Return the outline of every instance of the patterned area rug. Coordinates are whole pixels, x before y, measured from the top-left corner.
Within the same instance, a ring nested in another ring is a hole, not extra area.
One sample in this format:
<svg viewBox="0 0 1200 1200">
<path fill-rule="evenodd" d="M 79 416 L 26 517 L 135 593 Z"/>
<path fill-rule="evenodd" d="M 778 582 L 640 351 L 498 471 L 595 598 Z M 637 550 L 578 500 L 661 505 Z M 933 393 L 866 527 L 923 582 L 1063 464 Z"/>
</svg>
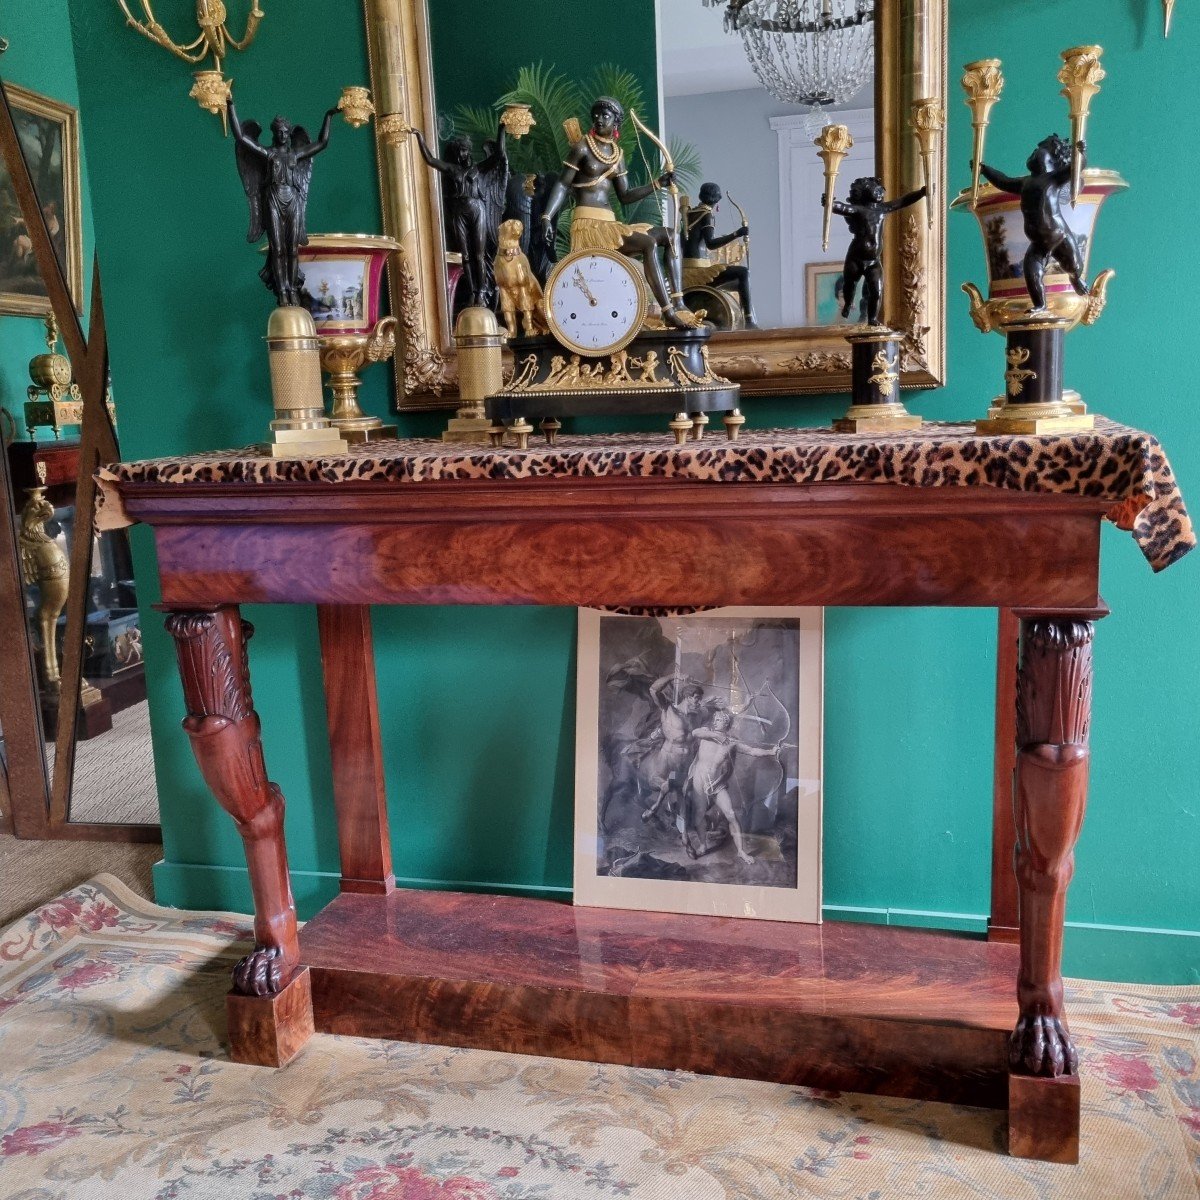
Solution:
<svg viewBox="0 0 1200 1200">
<path fill-rule="evenodd" d="M 129 1200 L 559 1200 L 629 1196 L 641 1200 L 768 1200 L 812 1196 L 875 1200 L 899 1197 L 1076 1198 L 1195 1197 L 1200 1183 L 1200 990 L 1073 983 L 1070 1000 L 1085 1070 L 1083 1161 L 1077 1169 L 1005 1158 L 1003 1118 L 987 1111 L 651 1071 L 318 1035 L 283 1072 L 232 1064 L 222 1046 L 223 1004 L 230 968 L 249 931 L 244 917 L 176 912 L 147 904 L 110 876 L 99 876 L 0 932 L 0 1196 L 8 1200 L 120 1197 Z"/>
</svg>

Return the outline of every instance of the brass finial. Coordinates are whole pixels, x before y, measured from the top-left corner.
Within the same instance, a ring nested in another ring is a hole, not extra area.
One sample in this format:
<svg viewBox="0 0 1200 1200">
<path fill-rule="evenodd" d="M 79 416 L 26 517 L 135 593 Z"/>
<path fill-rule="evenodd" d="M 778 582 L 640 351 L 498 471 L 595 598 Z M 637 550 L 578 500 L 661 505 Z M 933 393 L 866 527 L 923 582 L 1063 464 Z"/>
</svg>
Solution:
<svg viewBox="0 0 1200 1200">
<path fill-rule="evenodd" d="M 965 102 L 972 112 L 972 123 L 974 134 L 971 204 L 973 210 L 978 201 L 980 171 L 992 107 L 1000 100 L 1005 81 L 1002 72 L 1000 59 L 983 59 L 966 64 L 961 83 L 966 94 Z"/>
<path fill-rule="evenodd" d="M 1063 84 L 1061 94 L 1068 99 L 1072 133 L 1072 157 L 1071 202 L 1075 206 L 1082 187 L 1082 154 L 1079 146 L 1085 137 L 1091 101 L 1100 90 L 1100 83 L 1107 75 L 1099 61 L 1103 51 L 1101 46 L 1092 45 L 1075 47 L 1062 51 L 1063 66 L 1058 73 L 1058 81 Z"/>
<path fill-rule="evenodd" d="M 936 140 L 940 137 L 945 126 L 946 116 L 944 107 L 937 97 L 916 99 L 913 103 L 911 118 L 912 129 L 917 140 L 922 162 L 923 181 L 926 188 L 926 205 L 929 229 L 933 227 L 933 217 L 936 194 L 936 181 L 933 174 L 933 156 Z"/>
<path fill-rule="evenodd" d="M 823 224 L 823 250 L 828 252 L 836 182 L 842 161 L 853 146 L 853 138 L 847 125 L 831 124 L 824 128 L 814 141 L 824 165 L 825 195 L 825 204 Z"/>
</svg>

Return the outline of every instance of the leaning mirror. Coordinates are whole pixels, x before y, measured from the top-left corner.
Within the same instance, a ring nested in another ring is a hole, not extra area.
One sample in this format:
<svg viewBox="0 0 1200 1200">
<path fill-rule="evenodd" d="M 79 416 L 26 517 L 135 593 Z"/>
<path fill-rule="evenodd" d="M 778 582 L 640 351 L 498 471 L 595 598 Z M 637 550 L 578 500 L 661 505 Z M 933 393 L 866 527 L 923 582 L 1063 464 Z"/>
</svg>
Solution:
<svg viewBox="0 0 1200 1200">
<path fill-rule="evenodd" d="M 862 292 L 847 307 L 841 262 L 849 237 L 838 217 L 827 250 L 822 237 L 823 165 L 813 141 L 827 124 L 845 125 L 853 140 L 834 189 L 842 199 L 854 178 L 876 176 L 890 199 L 914 192 L 929 178 L 935 202 L 915 204 L 889 224 L 883 246 L 883 320 L 903 334 L 903 386 L 937 386 L 944 376 L 944 146 L 939 138 L 924 161 L 912 127 L 915 102 L 945 96 L 947 0 L 632 0 L 603 12 L 606 31 L 619 24 L 620 39 L 597 37 L 593 6 L 559 6 L 552 28 L 534 21 L 515 24 L 491 5 L 472 6 L 470 47 L 460 35 L 465 13 L 430 12 L 424 0 L 365 0 L 375 99 L 385 231 L 401 243 L 389 278 L 402 341 L 396 361 L 400 409 L 445 407 L 457 393 L 457 365 L 450 332 L 455 313 L 472 298 L 468 271 L 445 208 L 443 173 L 431 170 L 411 129 L 421 129 L 434 158 L 472 138 L 472 162 L 486 164 L 501 113 L 514 103 L 527 106 L 534 128 L 524 137 L 507 136 L 508 174 L 498 211 L 537 229 L 538 207 L 575 134 L 586 136 L 593 91 L 614 92 L 638 113 L 673 158 L 677 196 L 664 186 L 619 219 L 677 229 L 686 304 L 715 325 L 711 365 L 749 395 L 842 391 L 849 387 L 849 351 L 841 332 L 861 319 Z M 634 186 L 658 180 L 663 163 L 651 139 L 626 124 L 622 144 Z M 471 68 L 471 46 L 486 48 L 486 69 Z M 591 60 L 575 51 L 604 42 Z"/>
<path fill-rule="evenodd" d="M 86 127 L 74 106 L 74 76 L 57 80 L 65 95 L 45 95 L 11 81 L 14 76 L 38 77 L 38 46 L 15 41 L 0 61 L 0 444 L 0 612 L 6 641 L 0 681 L 0 759 L 13 831 L 24 837 L 86 837 L 113 840 L 156 840 L 158 815 L 135 573 L 127 533 L 100 531 L 94 520 L 94 473 L 99 464 L 119 457 L 99 279 L 90 262 L 94 247 L 92 211 L 84 142 Z"/>
</svg>

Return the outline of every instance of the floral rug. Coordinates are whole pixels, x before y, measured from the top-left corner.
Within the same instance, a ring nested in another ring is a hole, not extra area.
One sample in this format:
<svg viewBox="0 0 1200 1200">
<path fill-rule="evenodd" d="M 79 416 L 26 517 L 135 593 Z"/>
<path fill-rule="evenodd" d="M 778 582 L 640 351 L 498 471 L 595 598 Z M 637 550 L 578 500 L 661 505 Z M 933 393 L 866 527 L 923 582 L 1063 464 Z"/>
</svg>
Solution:
<svg viewBox="0 0 1200 1200">
<path fill-rule="evenodd" d="M 0 932 L 0 1199 L 236 1200 L 602 1200 L 769 1200 L 811 1196 L 872 1200 L 906 1197 L 1069 1198 L 1195 1197 L 1200 1189 L 1200 990 L 1073 983 L 1069 1000 L 1085 1074 L 1083 1157 L 1080 1167 L 1051 1166 L 1004 1157 L 1004 1118 L 988 1111 L 662 1072 L 320 1035 L 282 1072 L 232 1064 L 222 1043 L 223 1003 L 231 966 L 249 932 L 246 918 L 165 910 L 138 898 L 109 876 L 99 876 Z"/>
</svg>

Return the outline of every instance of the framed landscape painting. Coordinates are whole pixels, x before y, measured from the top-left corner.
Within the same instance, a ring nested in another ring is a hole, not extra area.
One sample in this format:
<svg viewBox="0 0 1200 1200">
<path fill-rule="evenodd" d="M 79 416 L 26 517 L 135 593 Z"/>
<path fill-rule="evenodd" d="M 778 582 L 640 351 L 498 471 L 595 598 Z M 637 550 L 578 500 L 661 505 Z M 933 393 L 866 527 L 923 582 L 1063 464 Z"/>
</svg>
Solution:
<svg viewBox="0 0 1200 1200">
<path fill-rule="evenodd" d="M 815 326 L 866 324 L 866 301 L 860 284 L 857 307 L 849 317 L 843 317 L 841 311 L 844 303 L 843 288 L 843 262 L 809 263 L 805 267 L 806 284 L 807 324 Z"/>
<path fill-rule="evenodd" d="M 821 920 L 821 872 L 823 611 L 817 608 L 727 609 L 680 617 L 626 616 L 581 609 L 579 619 L 578 699 L 574 895 L 580 905 L 812 922 Z"/>
<path fill-rule="evenodd" d="M 77 309 L 81 306 L 83 286 L 80 161 L 78 113 L 74 108 L 15 85 L 4 84 L 19 138 L 58 257 Z M 37 267 L 32 242 L 8 171 L 0 164 L 0 315 L 45 315 L 50 309 L 48 294 Z"/>
</svg>

